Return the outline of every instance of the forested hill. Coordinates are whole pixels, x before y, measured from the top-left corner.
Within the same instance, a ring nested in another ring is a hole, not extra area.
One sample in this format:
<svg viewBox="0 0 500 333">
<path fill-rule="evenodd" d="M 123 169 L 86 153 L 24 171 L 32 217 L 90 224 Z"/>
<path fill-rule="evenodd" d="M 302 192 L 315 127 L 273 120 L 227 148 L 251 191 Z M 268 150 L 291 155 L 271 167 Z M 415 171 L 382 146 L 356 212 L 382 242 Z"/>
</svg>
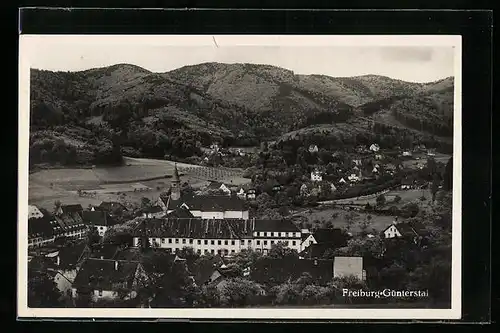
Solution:
<svg viewBox="0 0 500 333">
<path fill-rule="evenodd" d="M 114 154 L 120 151 L 130 155 L 161 158 L 166 154 L 183 158 L 198 154 L 199 148 L 217 140 L 229 145 L 256 145 L 263 139 L 275 139 L 289 132 L 317 126 L 331 126 L 342 132 L 342 124 L 355 122 L 360 119 L 373 118 L 389 127 L 406 128 L 411 131 L 437 136 L 451 136 L 453 101 L 453 77 L 427 84 L 411 83 L 374 75 L 346 78 L 337 78 L 320 75 L 298 75 L 285 69 L 267 65 L 207 63 L 183 67 L 167 73 L 154 73 L 133 65 L 123 64 L 77 72 L 55 72 L 31 69 L 31 164 L 58 162 L 62 164 L 107 163 L 114 160 Z M 349 131 L 341 134 L 349 137 Z"/>
</svg>

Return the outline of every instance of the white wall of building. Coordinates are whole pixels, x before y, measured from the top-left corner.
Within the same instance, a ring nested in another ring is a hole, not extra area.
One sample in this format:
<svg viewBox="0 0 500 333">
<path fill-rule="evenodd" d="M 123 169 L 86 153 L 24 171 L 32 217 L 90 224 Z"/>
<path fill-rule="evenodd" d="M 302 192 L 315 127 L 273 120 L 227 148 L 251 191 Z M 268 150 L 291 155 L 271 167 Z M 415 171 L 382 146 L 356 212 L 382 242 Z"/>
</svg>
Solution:
<svg viewBox="0 0 500 333">
<path fill-rule="evenodd" d="M 388 229 L 384 231 L 384 234 L 385 238 L 391 238 L 400 237 L 402 236 L 398 230 L 397 230 L 396 226 L 393 225 L 388 228 Z"/>
</svg>

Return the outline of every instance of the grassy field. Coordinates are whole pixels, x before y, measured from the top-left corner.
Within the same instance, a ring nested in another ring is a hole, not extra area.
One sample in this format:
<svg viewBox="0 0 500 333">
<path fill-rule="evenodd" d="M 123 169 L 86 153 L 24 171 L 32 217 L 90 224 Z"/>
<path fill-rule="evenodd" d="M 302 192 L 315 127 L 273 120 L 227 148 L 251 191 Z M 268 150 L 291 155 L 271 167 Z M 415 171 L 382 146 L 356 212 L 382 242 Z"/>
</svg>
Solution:
<svg viewBox="0 0 500 333">
<path fill-rule="evenodd" d="M 161 193 L 169 188 L 174 168 L 174 162 L 163 160 L 132 158 L 125 157 L 125 166 L 116 167 L 81 169 L 74 168 L 42 170 L 29 175 L 29 192 L 28 197 L 29 203 L 51 210 L 54 206 L 54 202 L 58 200 L 65 204 L 79 203 L 85 206 L 98 204 L 102 201 L 116 201 L 121 197 L 130 202 L 139 202 L 143 196 L 155 201 Z M 243 171 L 239 169 L 211 168 L 181 163 L 177 163 L 182 182 L 186 182 L 196 188 L 204 185 L 211 180 L 217 180 L 228 184 L 239 185 L 251 182 L 241 176 Z M 95 193 L 90 196 L 78 196 L 78 190 Z M 140 192 L 139 188 L 148 189 Z"/>
<path fill-rule="evenodd" d="M 319 228 L 325 222 L 331 222 L 334 228 L 338 228 L 345 229 L 348 225 L 344 216 L 350 212 L 336 208 L 325 209 L 314 209 L 309 212 L 297 215 L 307 217 L 307 221 L 314 224 L 316 221 L 320 221 Z M 362 212 L 356 212 L 358 215 L 358 222 L 362 222 L 366 220 L 368 215 L 371 215 L 371 220 L 368 225 L 367 231 L 377 233 L 383 230 L 393 222 L 394 217 L 390 216 L 381 216 L 370 214 L 366 214 Z M 354 234 L 361 232 L 360 224 L 357 223 L 351 227 L 350 232 Z"/>
</svg>

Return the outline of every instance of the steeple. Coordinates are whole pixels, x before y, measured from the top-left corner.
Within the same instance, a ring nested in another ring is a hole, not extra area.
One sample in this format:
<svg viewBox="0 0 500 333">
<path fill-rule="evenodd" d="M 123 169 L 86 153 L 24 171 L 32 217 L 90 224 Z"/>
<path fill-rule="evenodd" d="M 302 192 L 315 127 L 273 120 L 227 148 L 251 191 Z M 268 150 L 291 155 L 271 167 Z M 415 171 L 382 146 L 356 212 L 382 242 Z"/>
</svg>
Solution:
<svg viewBox="0 0 500 333">
<path fill-rule="evenodd" d="M 175 162 L 173 178 L 171 182 L 171 191 L 170 198 L 173 200 L 179 200 L 180 198 L 180 179 L 177 167 L 177 165 Z"/>
</svg>

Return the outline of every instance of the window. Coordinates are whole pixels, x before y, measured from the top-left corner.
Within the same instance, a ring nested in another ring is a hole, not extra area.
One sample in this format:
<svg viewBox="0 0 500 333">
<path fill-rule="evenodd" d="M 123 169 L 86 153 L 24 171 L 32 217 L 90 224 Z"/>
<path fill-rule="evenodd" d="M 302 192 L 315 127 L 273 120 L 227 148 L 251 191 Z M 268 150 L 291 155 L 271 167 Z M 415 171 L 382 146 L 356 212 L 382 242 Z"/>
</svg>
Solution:
<svg viewBox="0 0 500 333">
<path fill-rule="evenodd" d="M 171 244 L 172 243 L 172 239 L 168 239 L 168 243 Z"/>
<path fill-rule="evenodd" d="M 275 243 L 273 239 L 271 242 L 271 246 L 272 245 Z"/>
<path fill-rule="evenodd" d="M 251 245 L 251 242 L 253 241 L 249 240 L 248 241 L 248 245 Z"/>
<path fill-rule="evenodd" d="M 274 237 L 277 237 L 278 235 L 277 231 L 276 233 L 275 231 L 273 234 Z"/>
<path fill-rule="evenodd" d="M 189 242 L 189 244 L 193 244 L 193 239 L 190 239 Z"/>
<path fill-rule="evenodd" d="M 296 241 L 292 241 L 292 245 L 295 246 L 296 245 Z"/>
<path fill-rule="evenodd" d="M 178 244 L 179 243 L 179 239 L 175 239 L 175 244 Z"/>
<path fill-rule="evenodd" d="M 182 239 L 182 244 L 186 244 L 186 239 Z"/>
<path fill-rule="evenodd" d="M 211 240 L 211 245 L 214 245 L 215 243 L 215 241 L 213 240 Z"/>
<path fill-rule="evenodd" d="M 213 255 L 215 251 L 212 249 L 211 252 Z"/>
<path fill-rule="evenodd" d="M 224 253 L 227 255 L 229 252 L 229 250 L 228 249 L 224 249 Z"/>
<path fill-rule="evenodd" d="M 228 240 L 225 240 L 224 243 L 226 245 L 228 245 Z"/>
<path fill-rule="evenodd" d="M 220 255 L 222 251 L 222 250 L 218 249 L 220 250 L 217 250 L 217 253 Z"/>
<path fill-rule="evenodd" d="M 245 245 L 245 240 L 241 240 L 241 245 Z"/>
<path fill-rule="evenodd" d="M 235 250 L 231 250 L 231 253 L 235 253 Z"/>
<path fill-rule="evenodd" d="M 264 245 L 267 245 L 268 242 L 266 241 L 268 240 L 264 240 Z"/>
<path fill-rule="evenodd" d="M 204 244 L 207 245 L 208 245 L 208 240 L 204 240 Z"/>
<path fill-rule="evenodd" d="M 231 242 L 231 245 L 235 245 L 235 241 L 233 239 Z"/>
<path fill-rule="evenodd" d="M 199 248 L 197 251 L 197 254 L 201 254 L 201 250 Z"/>
<path fill-rule="evenodd" d="M 197 244 L 200 245 L 201 244 L 201 240 L 197 240 Z"/>
<path fill-rule="evenodd" d="M 205 254 L 209 252 L 208 251 L 206 248 L 204 251 Z"/>
<path fill-rule="evenodd" d="M 257 245 L 260 245 L 260 240 L 258 240 L 256 241 Z"/>
<path fill-rule="evenodd" d="M 281 237 L 286 237 L 286 233 L 285 232 L 281 232 Z"/>
<path fill-rule="evenodd" d="M 101 290 L 99 290 L 99 296 L 103 296 L 103 291 Z"/>
<path fill-rule="evenodd" d="M 218 240 L 218 245 L 221 245 L 222 244 L 221 240 Z"/>
</svg>

